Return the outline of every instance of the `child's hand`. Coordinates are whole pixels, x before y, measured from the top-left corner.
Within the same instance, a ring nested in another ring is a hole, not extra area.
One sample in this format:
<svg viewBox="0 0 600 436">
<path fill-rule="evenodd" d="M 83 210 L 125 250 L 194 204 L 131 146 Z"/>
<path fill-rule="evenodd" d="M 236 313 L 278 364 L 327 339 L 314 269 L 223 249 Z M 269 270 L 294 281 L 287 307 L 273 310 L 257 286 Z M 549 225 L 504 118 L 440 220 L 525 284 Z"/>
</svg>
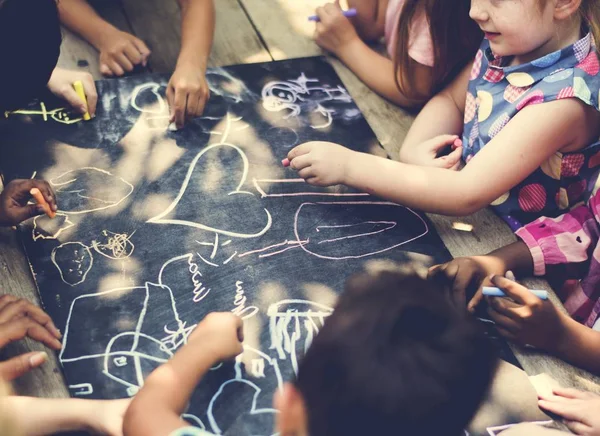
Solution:
<svg viewBox="0 0 600 436">
<path fill-rule="evenodd" d="M 45 213 L 43 206 L 36 204 L 27 204 L 32 197 L 29 191 L 33 188 L 38 188 L 53 211 L 57 211 L 57 206 L 54 192 L 49 184 L 45 181 L 30 179 L 16 179 L 7 184 L 5 188 L 0 195 L 0 226 L 11 226 L 16 225 L 25 220 Z"/>
<path fill-rule="evenodd" d="M 302 144 L 292 149 L 287 156 L 290 162 L 290 168 L 298 171 L 298 175 L 311 185 L 326 186 L 341 184 L 345 183 L 348 169 L 354 156 L 355 152 L 337 144 L 326 142 L 315 141 Z"/>
<path fill-rule="evenodd" d="M 600 396 L 594 394 L 571 389 L 560 388 L 553 390 L 554 395 L 547 397 L 541 396 L 538 404 L 541 409 L 555 414 L 563 418 L 564 422 L 571 431 L 577 435 L 596 436 L 600 436 Z"/>
<path fill-rule="evenodd" d="M 166 94 L 170 109 L 171 115 L 170 122 L 175 122 L 178 129 L 183 127 L 186 120 L 199 116 L 203 113 L 205 105 L 208 100 L 210 93 L 206 78 L 204 69 L 198 66 L 189 64 L 178 65 L 170 80 L 167 89 Z"/>
<path fill-rule="evenodd" d="M 0 349 L 12 342 L 28 337 L 34 340 L 41 342 L 58 351 L 61 347 L 60 339 L 62 336 L 50 318 L 42 309 L 23 299 L 19 299 L 11 295 L 1 295 L 0 300 Z M 12 380 L 41 365 L 48 359 L 46 353 L 36 352 L 31 352 L 10 359 L 0 363 L 0 379 Z"/>
<path fill-rule="evenodd" d="M 86 420 L 91 433 L 100 435 L 119 436 L 123 436 L 123 423 L 125 414 L 131 402 L 131 399 L 123 399 L 119 400 L 95 400 L 86 402 Z"/>
<path fill-rule="evenodd" d="M 135 66 L 140 64 L 146 66 L 148 57 L 150 56 L 151 52 L 144 42 L 138 38 L 128 33 L 115 29 L 113 29 L 102 36 L 97 48 L 100 52 L 100 72 L 106 76 L 120 76 L 124 75 L 126 71 L 131 72 Z"/>
<path fill-rule="evenodd" d="M 320 21 L 316 23 L 316 28 L 314 34 L 314 40 L 321 48 L 337 55 L 352 42 L 359 39 L 359 37 L 354 27 L 348 19 L 343 14 L 338 1 L 334 3 L 329 3 L 316 9 L 316 15 L 319 17 Z"/>
<path fill-rule="evenodd" d="M 482 290 L 483 286 L 491 286 L 490 277 L 495 274 L 504 275 L 506 271 L 503 262 L 498 259 L 491 256 L 474 256 L 455 259 L 448 263 L 434 266 L 429 269 L 428 279 L 441 280 L 451 284 L 454 301 L 460 307 L 467 305 L 467 309 L 472 313 L 483 299 Z M 471 299 L 467 302 L 468 295 L 473 295 Z"/>
<path fill-rule="evenodd" d="M 450 169 L 455 171 L 459 169 L 461 163 L 462 151 L 462 141 L 457 135 L 441 135 L 422 143 L 409 158 L 406 162 L 415 165 Z M 438 157 L 439 153 L 447 147 L 451 147 L 452 151 L 447 155 Z"/>
<path fill-rule="evenodd" d="M 231 359 L 243 352 L 243 320 L 230 312 L 213 312 L 206 316 L 197 326 L 188 339 L 188 344 L 196 343 L 204 349 L 210 349 L 218 361 Z"/>
<path fill-rule="evenodd" d="M 55 68 L 51 76 L 47 86 L 50 91 L 56 96 L 65 100 L 76 110 L 83 115 L 87 110 L 92 118 L 95 114 L 98 96 L 93 78 L 89 73 L 85 72 L 75 71 L 59 68 Z M 79 80 L 82 82 L 86 96 L 87 102 L 87 107 L 74 90 L 73 83 Z"/>
<path fill-rule="evenodd" d="M 488 312 L 491 318 L 496 324 L 497 330 L 506 338 L 521 345 L 530 345 L 546 351 L 553 351 L 560 342 L 565 328 L 565 315 L 559 312 L 551 302 L 542 300 L 533 294 L 525 287 L 507 278 L 496 275 L 491 278 L 492 284 L 502 289 L 509 298 L 488 297 L 489 308 Z"/>
</svg>

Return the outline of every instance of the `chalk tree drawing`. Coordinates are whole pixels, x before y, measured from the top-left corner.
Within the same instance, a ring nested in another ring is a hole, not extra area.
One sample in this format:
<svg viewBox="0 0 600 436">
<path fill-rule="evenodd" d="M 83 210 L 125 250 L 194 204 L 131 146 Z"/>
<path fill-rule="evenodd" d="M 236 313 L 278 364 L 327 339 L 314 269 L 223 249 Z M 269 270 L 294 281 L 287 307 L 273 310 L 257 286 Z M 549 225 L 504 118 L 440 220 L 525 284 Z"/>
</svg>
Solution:
<svg viewBox="0 0 600 436">
<path fill-rule="evenodd" d="M 303 72 L 297 79 L 286 81 L 275 81 L 267 83 L 262 90 L 262 104 L 264 109 L 273 112 L 287 111 L 288 113 L 283 117 L 286 119 L 290 117 L 297 117 L 303 112 L 315 113 L 321 115 L 324 120 L 322 124 L 310 126 L 315 129 L 321 129 L 329 127 L 332 124 L 336 109 L 326 107 L 327 103 L 334 102 L 351 103 L 352 99 L 346 89 L 339 85 L 334 88 L 325 85 L 321 85 L 318 79 L 307 78 Z"/>
<path fill-rule="evenodd" d="M 361 258 L 386 252 L 416 240 L 426 235 L 429 231 L 427 223 L 415 212 L 408 208 L 389 202 L 368 201 L 360 202 L 329 202 L 303 203 L 296 211 L 294 221 L 294 233 L 300 248 L 309 254 L 322 259 L 336 260 Z M 403 232 L 407 228 L 417 228 L 419 233 L 415 232 L 408 235 Z M 413 220 L 413 225 L 407 225 L 407 220 Z"/>
<path fill-rule="evenodd" d="M 44 102 L 40 102 L 39 105 L 40 109 L 23 109 L 12 111 L 5 111 L 4 115 L 6 119 L 14 115 L 30 115 L 41 116 L 44 121 L 52 120 L 59 123 L 67 125 L 77 123 L 83 120 L 82 115 L 76 114 L 64 107 L 56 108 L 48 111 Z"/>
<path fill-rule="evenodd" d="M 240 120 L 240 118 L 233 118 L 228 114 L 226 118 L 226 124 L 219 142 L 208 146 L 201 150 L 191 163 L 183 183 L 177 196 L 167 209 L 160 214 L 148 220 L 147 222 L 157 224 L 171 224 L 188 226 L 232 237 L 243 238 L 256 238 L 266 233 L 272 225 L 272 217 L 267 209 L 263 208 L 265 216 L 259 228 L 250 229 L 246 228 L 223 228 L 223 224 L 201 222 L 200 218 L 185 220 L 172 217 L 172 213 L 176 211 L 180 202 L 185 201 L 186 195 L 198 196 L 198 192 L 189 184 L 195 172 L 196 167 L 202 163 L 201 161 L 204 156 L 208 156 L 212 153 L 217 153 L 222 149 L 227 149 L 234 152 L 241 163 L 242 169 L 237 186 L 229 187 L 223 187 L 223 190 L 216 195 L 204 192 L 203 194 L 219 201 L 219 207 L 240 210 L 241 205 L 238 201 L 238 197 L 255 196 L 250 192 L 242 190 L 247 178 L 249 166 L 247 157 L 242 149 L 237 146 L 227 142 L 233 123 Z M 203 209 L 189 204 L 187 212 L 204 213 Z M 245 221 L 238 225 L 245 226 L 251 224 Z M 246 208 L 252 205 L 246 203 Z M 257 207 L 262 207 L 256 202 Z M 193 193 L 188 193 L 189 189 Z M 253 216 L 249 212 L 248 216 Z"/>
<path fill-rule="evenodd" d="M 117 206 L 130 196 L 134 189 L 133 185 L 121 178 L 105 170 L 93 167 L 85 167 L 66 172 L 50 180 L 55 189 L 60 207 L 59 211 L 70 215 L 83 214 L 113 208 Z"/>
<path fill-rule="evenodd" d="M 54 219 L 50 219 L 47 215 L 43 215 L 37 216 L 33 219 L 32 238 L 35 241 L 42 239 L 58 239 L 62 232 L 74 226 L 74 223 L 70 221 L 68 215 L 61 213 L 57 213 Z"/>
<path fill-rule="evenodd" d="M 51 260 L 58 270 L 63 282 L 71 286 L 75 286 L 84 282 L 93 265 L 93 257 L 88 247 L 79 242 L 68 242 L 60 245 L 52 250 L 51 256 Z"/>
<path fill-rule="evenodd" d="M 298 374 L 298 346 L 302 347 L 300 352 L 305 353 L 310 346 L 314 338 L 323 326 L 326 318 L 333 312 L 332 308 L 316 302 L 294 299 L 280 301 L 268 307 L 267 313 L 269 317 L 269 326 L 271 343 L 270 348 L 276 350 L 280 360 L 290 359 L 294 372 Z"/>
</svg>

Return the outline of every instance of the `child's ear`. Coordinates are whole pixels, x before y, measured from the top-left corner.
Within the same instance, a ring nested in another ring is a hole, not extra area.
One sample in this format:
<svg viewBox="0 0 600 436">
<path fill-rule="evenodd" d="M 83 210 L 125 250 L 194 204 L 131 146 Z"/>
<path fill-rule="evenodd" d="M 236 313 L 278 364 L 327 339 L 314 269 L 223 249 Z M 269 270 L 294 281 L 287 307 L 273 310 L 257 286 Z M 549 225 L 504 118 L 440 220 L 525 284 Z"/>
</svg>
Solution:
<svg viewBox="0 0 600 436">
<path fill-rule="evenodd" d="M 307 436 L 307 417 L 303 398 L 301 394 L 294 385 L 290 383 L 286 383 L 281 390 L 276 391 L 274 398 L 274 408 L 278 410 L 276 426 L 276 431 L 282 436 Z"/>
<path fill-rule="evenodd" d="M 555 19 L 560 20 L 568 19 L 578 12 L 581 6 L 582 0 L 556 0 L 554 15 Z"/>
</svg>

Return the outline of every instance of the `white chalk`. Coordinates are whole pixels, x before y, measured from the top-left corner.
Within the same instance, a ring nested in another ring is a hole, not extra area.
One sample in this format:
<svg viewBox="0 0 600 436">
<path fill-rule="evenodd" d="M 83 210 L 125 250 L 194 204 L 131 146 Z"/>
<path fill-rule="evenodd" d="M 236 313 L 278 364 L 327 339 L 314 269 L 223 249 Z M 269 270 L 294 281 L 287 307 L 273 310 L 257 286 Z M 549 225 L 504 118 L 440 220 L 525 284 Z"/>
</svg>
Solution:
<svg viewBox="0 0 600 436">
<path fill-rule="evenodd" d="M 178 129 L 175 123 L 173 122 L 171 122 L 168 127 L 168 130 L 174 132 L 174 131 L 178 131 Z"/>
</svg>

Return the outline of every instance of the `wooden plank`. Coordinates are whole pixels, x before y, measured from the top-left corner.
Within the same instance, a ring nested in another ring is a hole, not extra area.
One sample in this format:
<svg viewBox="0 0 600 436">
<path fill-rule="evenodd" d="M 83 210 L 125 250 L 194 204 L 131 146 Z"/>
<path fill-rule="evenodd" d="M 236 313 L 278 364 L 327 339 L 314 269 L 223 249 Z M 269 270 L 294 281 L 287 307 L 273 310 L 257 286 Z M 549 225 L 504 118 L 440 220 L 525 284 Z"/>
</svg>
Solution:
<svg viewBox="0 0 600 436">
<path fill-rule="evenodd" d="M 136 35 L 141 38 L 148 44 L 152 51 L 149 64 L 152 70 L 158 72 L 169 73 L 174 70 L 179 52 L 181 35 L 180 22 L 180 12 L 176 0 L 122 0 L 129 21 Z M 209 61 L 209 66 L 221 66 L 242 63 L 270 61 L 270 57 L 245 14 L 235 0 L 215 0 L 217 21 L 213 47 Z"/>
<path fill-rule="evenodd" d="M 239 0 L 253 21 L 273 58 L 278 59 L 319 55 L 321 51 L 312 40 L 314 24 L 308 22 L 307 17 L 313 13 L 316 7 L 323 4 L 323 0 L 305 0 L 301 2 L 282 0 Z M 452 255 L 456 257 L 486 253 L 514 241 L 515 237 L 508 227 L 491 210 L 484 210 L 470 217 L 458 218 L 450 218 L 437 215 L 429 215 Z M 332 59 L 332 64 L 363 113 L 387 152 L 392 158 L 396 158 L 401 144 L 413 119 L 410 114 L 389 104 L 369 90 L 357 77 L 337 60 Z M 515 352 L 527 372 L 531 375 L 547 373 L 563 385 L 589 389 L 600 392 L 600 379 L 561 361 L 540 353 L 515 348 Z M 452 224 L 456 221 L 471 224 L 474 232 L 465 233 L 454 229 Z M 525 282 L 533 287 L 549 289 L 547 283 L 538 280 Z M 560 303 L 554 296 L 554 301 L 561 307 Z"/>
</svg>

